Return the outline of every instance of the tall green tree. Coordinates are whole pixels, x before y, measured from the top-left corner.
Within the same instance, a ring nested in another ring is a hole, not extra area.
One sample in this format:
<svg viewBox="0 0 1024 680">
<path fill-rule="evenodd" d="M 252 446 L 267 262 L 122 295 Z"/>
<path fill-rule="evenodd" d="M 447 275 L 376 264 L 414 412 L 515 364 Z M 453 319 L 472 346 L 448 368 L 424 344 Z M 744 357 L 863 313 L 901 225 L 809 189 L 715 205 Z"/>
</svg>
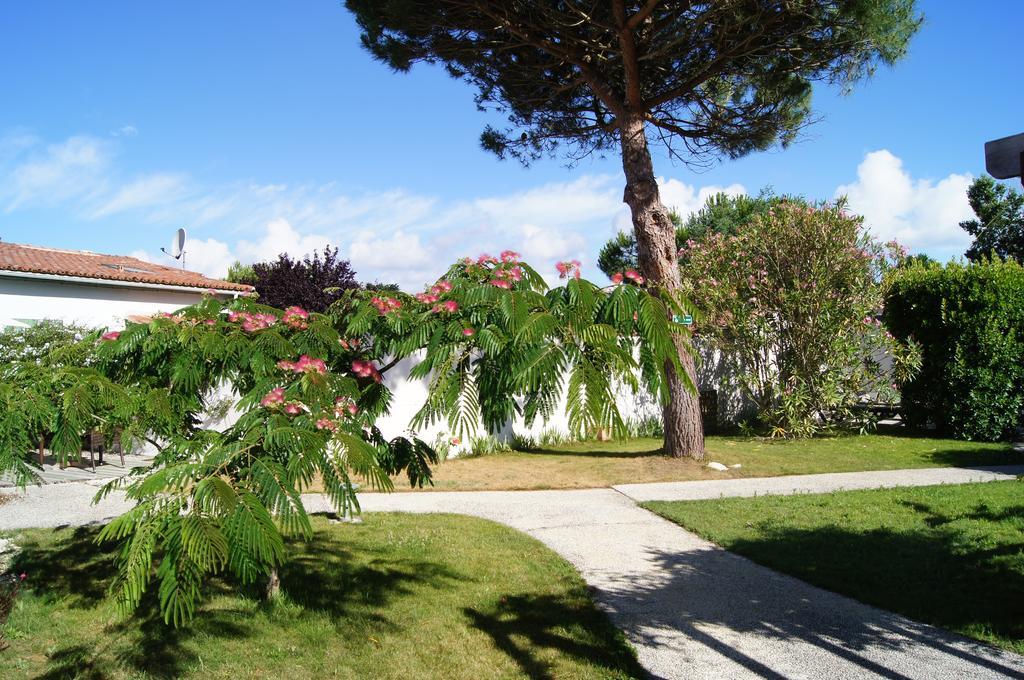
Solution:
<svg viewBox="0 0 1024 680">
<path fill-rule="evenodd" d="M 650 147 L 652 141 L 686 163 L 704 163 L 721 154 L 732 158 L 792 141 L 809 119 L 812 82 L 825 81 L 847 88 L 872 72 L 878 63 L 892 64 L 904 55 L 909 40 L 921 22 L 913 0 L 721 0 L 699 3 L 682 0 L 615 0 L 587 3 L 570 0 L 345 0 L 361 28 L 363 45 L 378 59 L 403 72 L 417 62 L 442 63 L 450 75 L 474 85 L 478 108 L 496 110 L 508 117 L 505 129 L 487 126 L 480 137 L 483 147 L 502 157 L 511 156 L 525 162 L 564 150 L 572 160 L 597 152 L 614 151 L 620 155 L 626 182 L 624 201 L 631 209 L 640 266 L 649 287 L 673 297 L 681 286 L 676 259 L 675 228 L 660 198 Z M 671 402 L 665 408 L 666 451 L 676 456 L 703 457 L 703 436 L 694 386 L 694 363 L 687 338 L 678 336 L 681 370 L 670 369 Z"/>
<path fill-rule="evenodd" d="M 998 182 L 989 176 L 982 176 L 974 181 L 968 190 L 968 199 L 976 218 L 962 222 L 958 225 L 974 237 L 974 242 L 965 254 L 970 261 L 978 261 L 994 254 L 1002 258 L 1012 258 L 1024 263 L 1024 194 Z"/>
</svg>

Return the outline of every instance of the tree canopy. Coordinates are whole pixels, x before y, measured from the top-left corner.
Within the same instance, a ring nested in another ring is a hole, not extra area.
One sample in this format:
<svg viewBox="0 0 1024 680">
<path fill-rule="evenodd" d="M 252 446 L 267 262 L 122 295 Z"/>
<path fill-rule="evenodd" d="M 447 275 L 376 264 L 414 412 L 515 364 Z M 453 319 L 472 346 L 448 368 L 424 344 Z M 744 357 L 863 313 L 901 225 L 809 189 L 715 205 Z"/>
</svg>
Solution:
<svg viewBox="0 0 1024 680">
<path fill-rule="evenodd" d="M 900 58 L 920 22 L 913 0 L 725 0 L 709 3 L 657 0 L 506 2 L 502 0 L 346 0 L 362 31 L 363 44 L 373 55 L 398 70 L 407 70 L 416 62 L 442 63 L 451 75 L 475 86 L 479 108 L 493 108 L 507 116 L 508 127 L 487 126 L 480 138 L 485 149 L 526 161 L 555 150 L 560 140 L 569 143 L 571 157 L 616 148 L 622 119 L 639 115 L 671 152 L 688 162 L 720 153 L 734 158 L 779 142 L 788 143 L 809 118 L 811 83 L 821 80 L 845 86 L 870 73 L 878 63 L 890 64 Z"/>
<path fill-rule="evenodd" d="M 976 218 L 962 222 L 958 225 L 974 237 L 974 241 L 966 253 L 968 260 L 975 261 L 995 255 L 1002 258 L 1012 258 L 1024 263 L 1024 194 L 999 182 L 988 176 L 982 176 L 974 181 L 968 191 L 968 199 Z"/>
<path fill-rule="evenodd" d="M 300 260 L 283 253 L 275 260 L 253 264 L 251 268 L 251 279 L 242 281 L 255 287 L 262 303 L 279 308 L 296 305 L 313 312 L 323 312 L 339 297 L 344 290 L 357 288 L 358 284 L 349 262 L 339 257 L 337 248 L 326 246 L 322 254 L 316 251 Z M 245 277 L 244 268 L 239 268 L 236 273 Z"/>
</svg>

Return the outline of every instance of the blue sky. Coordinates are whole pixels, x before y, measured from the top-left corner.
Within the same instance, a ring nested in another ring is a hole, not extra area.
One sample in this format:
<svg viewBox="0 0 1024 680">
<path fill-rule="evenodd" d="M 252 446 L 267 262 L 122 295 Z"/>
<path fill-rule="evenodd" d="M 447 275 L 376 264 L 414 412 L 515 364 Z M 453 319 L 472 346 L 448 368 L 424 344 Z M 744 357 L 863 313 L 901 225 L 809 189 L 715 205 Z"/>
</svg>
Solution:
<svg viewBox="0 0 1024 680">
<path fill-rule="evenodd" d="M 564 258 L 580 258 L 593 275 L 596 250 L 626 219 L 618 158 L 592 159 L 568 169 L 561 160 L 542 161 L 527 169 L 480 151 L 477 136 L 489 117 L 474 110 L 471 90 L 431 66 L 396 75 L 361 51 L 354 22 L 338 0 L 90 3 L 38 0 L 0 7 L 0 237 L 8 241 L 142 255 L 156 260 L 175 227 L 186 226 L 192 240 L 189 266 L 220 275 L 232 259 L 270 259 L 283 249 L 298 255 L 328 243 L 338 245 L 364 279 L 396 280 L 411 288 L 435 277 L 456 256 L 513 247 L 544 266 Z M 654 159 L 666 202 L 688 212 L 714 189 L 755 192 L 764 185 L 821 199 L 845 192 L 877 235 L 898 237 L 914 250 L 945 258 L 961 253 L 969 242 L 955 224 L 969 214 L 963 192 L 972 177 L 983 171 L 983 141 L 1023 131 L 1024 98 L 1015 49 L 1024 20 L 1024 3 L 1014 0 L 971 2 L 922 1 L 927 20 L 904 61 L 844 97 L 823 87 L 814 94 L 821 121 L 794 147 L 721 163 L 700 174 L 660 156 Z"/>
</svg>

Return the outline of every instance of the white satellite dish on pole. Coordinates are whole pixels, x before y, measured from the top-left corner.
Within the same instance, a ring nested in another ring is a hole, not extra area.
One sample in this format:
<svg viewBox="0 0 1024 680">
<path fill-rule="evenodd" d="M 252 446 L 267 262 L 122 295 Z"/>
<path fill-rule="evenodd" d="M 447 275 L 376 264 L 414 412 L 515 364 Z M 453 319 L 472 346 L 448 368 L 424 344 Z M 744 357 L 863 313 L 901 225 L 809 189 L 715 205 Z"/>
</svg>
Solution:
<svg viewBox="0 0 1024 680">
<path fill-rule="evenodd" d="M 184 254 L 185 256 L 186 229 L 179 228 L 172 240 L 171 249 L 160 248 L 162 251 L 177 260 L 181 260 L 183 270 L 185 266 Z"/>
</svg>

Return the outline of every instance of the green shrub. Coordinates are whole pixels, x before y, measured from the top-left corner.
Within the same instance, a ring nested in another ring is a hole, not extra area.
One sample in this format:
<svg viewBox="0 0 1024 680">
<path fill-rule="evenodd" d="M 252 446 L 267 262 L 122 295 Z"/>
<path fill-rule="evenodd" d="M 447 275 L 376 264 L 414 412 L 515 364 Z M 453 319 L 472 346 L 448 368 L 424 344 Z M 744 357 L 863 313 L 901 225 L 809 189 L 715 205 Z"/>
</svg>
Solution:
<svg viewBox="0 0 1024 680">
<path fill-rule="evenodd" d="M 630 438 L 658 438 L 664 436 L 664 425 L 661 417 L 649 415 L 644 417 L 627 419 L 626 426 Z"/>
<path fill-rule="evenodd" d="M 912 425 L 934 424 L 941 432 L 965 439 L 994 440 L 1010 438 L 1021 424 L 1024 405 L 1024 267 L 1014 262 L 995 260 L 969 264 L 951 263 L 945 266 L 916 266 L 892 272 L 886 297 L 885 322 L 893 334 L 902 339 L 913 339 L 922 346 L 923 366 L 917 377 L 901 386 L 904 418 Z"/>
<path fill-rule="evenodd" d="M 855 419 L 858 401 L 883 399 L 892 385 L 908 378 L 916 366 L 914 346 L 893 341 L 875 317 L 882 301 L 884 273 L 902 261 L 904 253 L 897 242 L 881 244 L 866 231 L 861 217 L 846 213 L 845 201 L 812 204 L 795 200 L 779 202 L 739 227 L 733 236 L 711 232 L 701 239 L 688 241 L 679 253 L 683 279 L 682 291 L 698 310 L 692 327 L 696 337 L 736 365 L 736 381 L 743 397 L 753 405 L 761 423 L 775 436 L 811 436 Z"/>
</svg>

